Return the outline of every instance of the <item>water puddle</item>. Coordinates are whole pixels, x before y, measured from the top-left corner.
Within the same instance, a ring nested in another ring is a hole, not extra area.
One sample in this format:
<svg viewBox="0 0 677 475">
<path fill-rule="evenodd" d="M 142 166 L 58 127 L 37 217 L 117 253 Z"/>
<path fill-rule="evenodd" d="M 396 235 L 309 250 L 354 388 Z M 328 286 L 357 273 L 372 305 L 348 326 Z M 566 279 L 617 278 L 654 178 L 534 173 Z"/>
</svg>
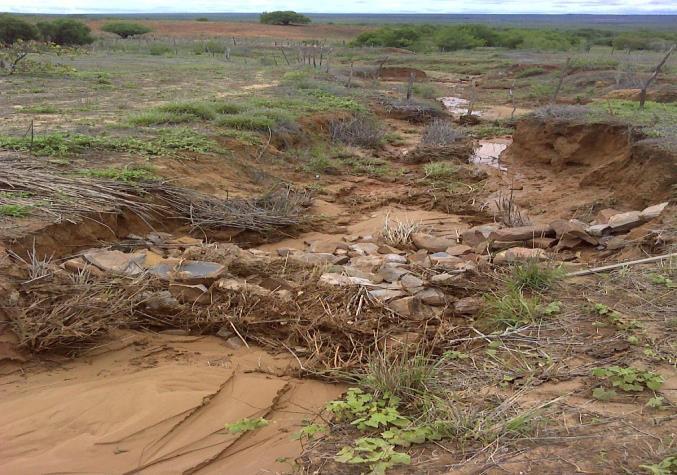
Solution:
<svg viewBox="0 0 677 475">
<path fill-rule="evenodd" d="M 473 156 L 470 158 L 470 162 L 475 164 L 491 166 L 501 171 L 507 171 L 507 167 L 501 165 L 499 156 L 507 148 L 511 141 L 508 139 L 501 139 L 499 140 L 479 140 L 479 147 L 475 149 Z"/>
<path fill-rule="evenodd" d="M 458 97 L 442 97 L 438 99 L 444 106 L 447 110 L 453 114 L 460 115 L 465 115 L 468 111 L 469 101 L 465 99 Z M 478 111 L 473 111 L 471 115 L 479 116 L 482 114 Z"/>
</svg>

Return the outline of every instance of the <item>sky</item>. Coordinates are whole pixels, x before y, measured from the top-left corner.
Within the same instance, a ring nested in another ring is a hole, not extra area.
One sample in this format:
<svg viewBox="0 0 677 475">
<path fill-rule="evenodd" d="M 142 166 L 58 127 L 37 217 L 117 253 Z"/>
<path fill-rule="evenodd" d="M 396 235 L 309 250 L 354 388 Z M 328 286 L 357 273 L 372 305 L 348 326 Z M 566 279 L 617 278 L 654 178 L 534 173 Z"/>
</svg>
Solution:
<svg viewBox="0 0 677 475">
<path fill-rule="evenodd" d="M 0 0 L 0 11 L 32 13 L 127 13 L 240 12 L 258 12 L 285 9 L 290 9 L 307 13 L 511 13 L 539 13 L 564 14 L 568 13 L 607 14 L 677 14 L 677 3 L 673 0 L 468 0 L 419 0 L 415 2 L 408 0 L 349 0 L 322 2 L 315 0 L 197 0 L 193 1 L 179 0 Z"/>
</svg>

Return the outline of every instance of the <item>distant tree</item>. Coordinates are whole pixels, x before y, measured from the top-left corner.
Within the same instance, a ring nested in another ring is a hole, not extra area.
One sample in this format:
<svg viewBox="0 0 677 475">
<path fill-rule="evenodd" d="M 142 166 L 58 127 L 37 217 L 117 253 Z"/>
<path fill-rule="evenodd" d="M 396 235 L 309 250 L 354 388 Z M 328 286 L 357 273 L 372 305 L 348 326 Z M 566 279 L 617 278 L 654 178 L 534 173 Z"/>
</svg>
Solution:
<svg viewBox="0 0 677 475">
<path fill-rule="evenodd" d="M 115 34 L 123 38 L 126 38 L 132 36 L 141 35 L 153 31 L 149 27 L 137 23 L 116 21 L 105 23 L 101 28 L 101 30 L 107 32 Z"/>
<path fill-rule="evenodd" d="M 6 14 L 0 14 L 0 43 L 7 45 L 11 45 L 18 40 L 27 41 L 38 39 L 39 33 L 37 28 L 32 24 L 22 19 L 12 15 Z"/>
<path fill-rule="evenodd" d="M 482 39 L 474 36 L 470 32 L 463 30 L 454 28 L 439 31 L 435 38 L 436 45 L 443 51 L 453 51 L 463 49 L 468 49 L 478 47 L 485 46 L 486 42 Z"/>
<path fill-rule="evenodd" d="M 46 41 L 60 45 L 81 45 L 93 43 L 94 39 L 91 35 L 91 31 L 89 27 L 83 23 L 79 21 L 67 19 L 62 19 L 49 22 L 38 22 L 37 25 L 43 39 Z"/>
<path fill-rule="evenodd" d="M 271 12 L 265 12 L 260 15 L 260 22 L 266 24 L 282 25 L 299 24 L 307 24 L 311 22 L 311 19 L 304 15 L 293 11 L 275 11 Z"/>
</svg>

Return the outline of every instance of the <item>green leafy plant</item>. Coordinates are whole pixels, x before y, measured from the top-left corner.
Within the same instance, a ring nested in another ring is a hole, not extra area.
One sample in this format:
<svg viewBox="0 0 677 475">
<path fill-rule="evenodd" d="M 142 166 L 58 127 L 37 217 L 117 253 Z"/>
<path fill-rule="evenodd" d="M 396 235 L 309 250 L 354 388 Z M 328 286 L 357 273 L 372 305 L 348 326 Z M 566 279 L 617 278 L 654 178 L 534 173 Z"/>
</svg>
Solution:
<svg viewBox="0 0 677 475">
<path fill-rule="evenodd" d="M 561 312 L 561 302 L 559 301 L 552 301 L 554 302 L 550 302 L 543 310 L 543 313 L 548 316 L 554 315 Z"/>
<path fill-rule="evenodd" d="M 669 278 L 663 275 L 659 274 L 651 274 L 650 277 L 651 282 L 657 285 L 662 285 L 668 288 L 673 288 L 677 287 L 677 284 L 676 284 Z"/>
<path fill-rule="evenodd" d="M 376 475 L 385 474 L 386 470 L 398 464 L 411 464 L 411 459 L 409 455 L 395 451 L 395 447 L 382 438 L 367 437 L 363 437 L 356 440 L 352 446 L 346 446 L 342 448 L 336 456 L 335 460 L 340 463 L 355 464 L 367 464 L 370 469 L 370 475 Z"/>
<path fill-rule="evenodd" d="M 667 457 L 660 462 L 656 464 L 648 465 L 640 465 L 640 467 L 644 469 L 652 475 L 672 475 L 677 472 L 677 455 Z"/>
<path fill-rule="evenodd" d="M 231 434 L 234 434 L 246 432 L 258 429 L 266 426 L 270 423 L 265 419 L 261 417 L 254 419 L 244 418 L 234 423 L 226 424 L 225 427 Z"/>
<path fill-rule="evenodd" d="M 327 431 L 327 427 L 323 425 L 311 423 L 306 425 L 299 431 L 294 434 L 293 439 L 296 440 L 301 440 L 303 439 L 312 440 L 316 435 L 324 433 Z"/>
<path fill-rule="evenodd" d="M 657 390 L 661 387 L 664 381 L 663 377 L 656 373 L 649 371 L 637 369 L 630 367 L 611 366 L 604 368 L 595 368 L 592 372 L 593 376 L 604 379 L 610 382 L 612 387 L 620 389 L 627 392 L 640 392 L 646 389 Z"/>
</svg>

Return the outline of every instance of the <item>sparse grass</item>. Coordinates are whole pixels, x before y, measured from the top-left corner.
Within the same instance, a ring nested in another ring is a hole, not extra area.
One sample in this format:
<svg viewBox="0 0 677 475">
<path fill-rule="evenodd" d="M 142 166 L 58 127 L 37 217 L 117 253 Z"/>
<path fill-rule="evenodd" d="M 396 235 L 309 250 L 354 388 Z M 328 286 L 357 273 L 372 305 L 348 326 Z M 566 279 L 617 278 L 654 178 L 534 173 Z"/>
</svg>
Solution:
<svg viewBox="0 0 677 475">
<path fill-rule="evenodd" d="M 506 290 L 489 294 L 485 296 L 485 305 L 482 312 L 482 316 L 492 324 L 501 328 L 512 327 L 534 323 L 540 320 L 542 313 L 539 308 L 539 298 L 526 296 L 521 289 L 508 289 Z"/>
<path fill-rule="evenodd" d="M 347 119 L 336 119 L 331 121 L 329 125 L 330 134 L 332 142 L 340 142 L 349 145 L 360 146 L 370 148 L 377 148 L 382 144 L 385 133 L 383 126 L 373 117 L 366 115 L 360 115 Z"/>
<path fill-rule="evenodd" d="M 30 206 L 21 205 L 15 204 L 0 204 L 0 216 L 13 217 L 18 218 L 25 217 L 29 215 L 31 210 Z"/>
<path fill-rule="evenodd" d="M 340 163 L 349 168 L 351 173 L 358 175 L 363 175 L 381 177 L 393 174 L 393 170 L 390 166 L 387 161 L 378 158 L 368 157 L 351 157 L 347 158 L 342 158 Z"/>
<path fill-rule="evenodd" d="M 152 168 L 148 167 L 130 167 L 118 168 L 108 167 L 110 168 L 94 169 L 81 169 L 78 173 L 85 176 L 110 179 L 128 183 L 142 181 L 153 180 L 159 178 L 154 173 Z"/>
<path fill-rule="evenodd" d="M 539 264 L 537 261 L 531 260 L 525 263 L 513 266 L 512 269 L 512 274 L 508 282 L 509 289 L 520 291 L 525 290 L 540 291 L 548 289 L 558 280 L 564 276 L 565 272 L 562 267 L 553 267 Z"/>
<path fill-rule="evenodd" d="M 229 115 L 224 115 L 218 118 L 216 122 L 218 126 L 230 127 L 239 130 L 263 131 L 274 128 L 276 124 L 275 120 L 267 116 L 249 112 L 242 113 Z"/>
<path fill-rule="evenodd" d="M 425 127 L 421 139 L 421 144 L 427 146 L 441 147 L 455 142 L 464 138 L 465 134 L 454 126 L 449 120 L 435 119 Z"/>
<path fill-rule="evenodd" d="M 429 83 L 415 83 L 413 86 L 413 95 L 416 97 L 420 97 L 426 99 L 433 100 L 437 98 L 442 96 L 442 92 L 439 87 Z"/>
<path fill-rule="evenodd" d="M 476 126 L 470 127 L 467 130 L 468 136 L 478 139 L 483 139 L 511 135 L 514 133 L 514 128 L 507 125 L 503 125 L 500 123 L 483 123 Z"/>
<path fill-rule="evenodd" d="M 59 114 L 61 111 L 54 106 L 50 105 L 36 105 L 34 106 L 30 106 L 19 109 L 20 113 L 46 114 Z"/>
<path fill-rule="evenodd" d="M 400 249 L 407 248 L 412 246 L 412 235 L 422 230 L 422 226 L 421 222 L 402 220 L 390 217 L 390 213 L 387 213 L 385 217 L 383 227 L 380 233 L 380 235 L 386 244 Z"/>
<path fill-rule="evenodd" d="M 518 72 L 515 76 L 515 78 L 526 78 L 534 76 L 542 75 L 546 72 L 543 68 L 535 66 L 536 67 L 530 67 L 522 70 Z"/>
<path fill-rule="evenodd" d="M 456 166 L 448 163 L 440 162 L 432 162 L 424 165 L 425 178 L 436 180 L 447 179 L 453 177 L 457 173 L 458 169 Z"/>
</svg>

